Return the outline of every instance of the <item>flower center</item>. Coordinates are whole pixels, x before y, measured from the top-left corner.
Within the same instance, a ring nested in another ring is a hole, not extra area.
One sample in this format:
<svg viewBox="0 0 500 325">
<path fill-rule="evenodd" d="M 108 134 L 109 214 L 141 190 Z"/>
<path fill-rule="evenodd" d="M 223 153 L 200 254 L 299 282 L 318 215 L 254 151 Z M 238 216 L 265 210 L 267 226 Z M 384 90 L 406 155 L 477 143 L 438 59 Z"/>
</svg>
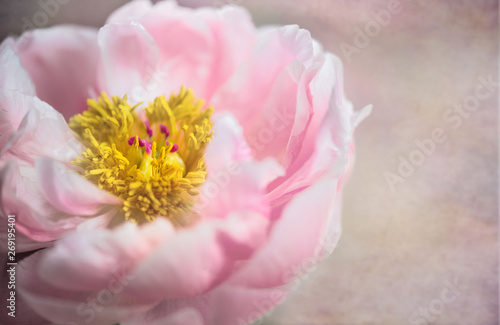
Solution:
<svg viewBox="0 0 500 325">
<path fill-rule="evenodd" d="M 206 172 L 203 156 L 204 150 L 212 135 L 210 118 L 213 108 L 203 109 L 204 101 L 195 98 L 193 92 L 182 87 L 178 95 L 172 94 L 168 100 L 164 97 L 158 97 L 143 110 L 136 112 L 137 105 L 133 107 L 127 103 L 127 96 L 108 98 L 104 92 L 97 101 L 92 99 L 87 100 L 88 109 L 70 119 L 69 126 L 86 146 L 86 151 L 71 163 L 82 168 L 82 175 L 103 189 L 123 199 L 123 209 L 126 219 L 139 223 L 153 220 L 156 216 L 163 216 L 172 220 L 175 224 L 183 225 L 189 222 L 186 216 L 191 211 L 198 188 L 205 180 Z"/>
</svg>

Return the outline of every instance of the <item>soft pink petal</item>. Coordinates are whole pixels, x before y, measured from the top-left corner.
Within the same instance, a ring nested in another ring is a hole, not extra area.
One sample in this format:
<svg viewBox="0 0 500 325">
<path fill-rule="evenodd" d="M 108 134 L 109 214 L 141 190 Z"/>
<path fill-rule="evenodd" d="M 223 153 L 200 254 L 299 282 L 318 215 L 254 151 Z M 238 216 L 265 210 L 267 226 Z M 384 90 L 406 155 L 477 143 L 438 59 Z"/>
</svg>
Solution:
<svg viewBox="0 0 500 325">
<path fill-rule="evenodd" d="M 35 169 L 31 166 L 23 165 L 22 162 L 8 161 L 0 170 L 0 219 L 5 223 L 8 215 L 13 214 L 16 216 L 16 229 L 32 240 L 19 243 L 15 248 L 19 251 L 26 251 L 37 245 L 32 242 L 41 242 L 40 246 L 45 247 L 51 244 L 50 242 L 63 236 L 85 222 L 90 220 L 79 216 L 70 216 L 56 209 L 47 201 L 42 193 Z M 114 212 L 110 211 L 94 218 L 90 221 L 95 224 L 106 224 L 113 216 Z"/>
<path fill-rule="evenodd" d="M 105 74 L 106 84 L 102 86 L 112 95 L 123 96 L 127 94 L 131 95 L 132 100 L 137 89 L 141 89 L 145 87 L 151 78 L 158 65 L 159 53 L 155 42 L 142 25 L 135 23 L 128 24 L 110 24 L 106 25 L 100 29 L 98 39 L 99 45 L 101 49 L 102 62 Z"/>
<path fill-rule="evenodd" d="M 224 114 L 217 115 L 213 118 L 214 122 L 213 127 L 214 135 L 211 141 L 205 150 L 206 163 L 208 170 L 215 172 L 227 168 L 229 163 L 248 161 L 254 158 L 251 149 L 243 135 L 243 130 L 234 117 L 230 114 Z"/>
<path fill-rule="evenodd" d="M 264 157 L 275 157 L 285 169 L 291 164 L 301 150 L 305 131 L 310 119 L 314 112 L 308 97 L 308 84 L 318 69 L 316 66 L 305 69 L 298 61 L 292 61 L 278 76 L 264 105 L 259 113 L 254 115 L 254 120 L 252 124 L 246 123 L 245 133 L 256 157 L 260 159 Z"/>
<path fill-rule="evenodd" d="M 17 90 L 28 95 L 35 95 L 35 88 L 30 77 L 21 64 L 18 55 L 13 51 L 14 40 L 8 37 L 0 46 L 0 89 Z M 16 111 L 11 113 L 17 113 Z"/>
<path fill-rule="evenodd" d="M 283 174 L 283 170 L 276 161 L 270 158 L 258 163 L 252 160 L 251 152 L 243 136 L 241 128 L 231 114 L 223 114 L 215 118 L 214 128 L 214 137 L 207 148 L 205 157 L 208 173 L 206 182 L 202 185 L 196 209 L 204 218 L 217 218 L 222 219 L 232 212 L 242 210 L 255 211 L 264 215 L 269 214 L 268 203 L 265 199 L 265 188 L 270 181 Z"/>
<path fill-rule="evenodd" d="M 337 183 L 334 179 L 324 178 L 295 196 L 283 209 L 281 218 L 276 222 L 266 245 L 255 254 L 249 262 L 231 279 L 231 283 L 243 286 L 259 288 L 274 287 L 285 284 L 297 276 L 292 271 L 303 263 L 307 264 L 318 259 L 318 251 L 325 245 L 323 241 L 329 223 L 334 222 L 340 228 L 340 216 L 334 216 L 336 205 L 335 197 L 337 190 Z M 336 220 L 330 221 L 333 216 Z"/>
<path fill-rule="evenodd" d="M 320 69 L 316 69 L 311 78 L 306 78 L 299 90 L 299 98 L 302 91 L 303 105 L 308 106 L 311 112 L 309 120 L 305 128 L 295 129 L 295 124 L 291 135 L 298 137 L 299 141 L 289 141 L 301 144 L 295 148 L 288 146 L 287 151 L 288 158 L 287 162 L 288 166 L 285 177 L 275 180 L 268 188 L 270 192 L 268 198 L 273 202 L 283 202 L 295 192 L 310 185 L 325 175 L 328 170 L 335 169 L 336 177 L 343 177 L 348 167 L 350 146 L 354 129 L 357 124 L 369 111 L 363 110 L 359 114 L 353 112 L 351 103 L 344 98 L 342 83 L 342 66 L 340 60 L 329 53 L 321 59 Z"/>
<path fill-rule="evenodd" d="M 119 291 L 127 284 L 128 279 L 119 280 L 114 277 L 103 290 L 95 291 L 72 291 L 62 290 L 51 286 L 38 276 L 38 270 L 40 266 L 40 261 L 43 257 L 44 251 L 40 251 L 25 259 L 18 265 L 17 276 L 18 292 L 30 307 L 41 316 L 57 324 L 86 325 L 109 325 L 133 318 L 143 313 L 154 305 L 138 302 L 133 298 L 124 298 L 119 295 Z"/>
<path fill-rule="evenodd" d="M 296 26 L 287 26 L 277 29 L 270 29 L 260 32 L 259 40 L 247 62 L 243 61 L 229 80 L 215 94 L 213 103 L 218 111 L 228 111 L 235 115 L 239 122 L 246 130 L 247 126 L 252 126 L 257 118 L 261 116 L 261 111 L 256 109 L 263 108 L 272 90 L 276 79 L 289 64 L 296 60 L 302 64 L 309 64 L 312 59 L 312 42 L 309 32 L 300 29 Z"/>
<path fill-rule="evenodd" d="M 30 164 L 34 164 L 36 158 L 41 157 L 49 157 L 55 160 L 67 163 L 79 156 L 84 149 L 82 145 L 75 137 L 60 113 L 56 111 L 46 103 L 39 100 L 38 98 L 24 95 L 18 92 L 0 91 L 0 104 L 18 108 L 27 112 L 16 131 L 12 133 L 8 141 L 3 148 L 0 149 L 0 160 L 5 161 L 9 159 L 20 159 Z"/>
<path fill-rule="evenodd" d="M 161 55 L 160 61 L 161 69 L 161 74 L 155 77 L 157 86 L 151 88 L 157 94 L 168 94 L 179 91 L 181 84 L 193 89 L 196 95 L 210 102 L 212 95 L 232 74 L 241 61 L 250 55 L 252 47 L 256 38 L 256 31 L 247 12 L 239 8 L 228 8 L 217 10 L 212 8 L 192 9 L 179 7 L 173 2 L 164 1 L 158 3 L 138 20 L 152 36 L 158 45 Z"/>
<path fill-rule="evenodd" d="M 14 90 L 8 90 L 0 89 L 0 148 L 6 148 L 9 140 L 18 128 L 24 117 L 30 108 L 30 106 L 25 103 L 24 96 L 20 91 Z M 0 152 L 6 149 L 0 149 Z"/>
<path fill-rule="evenodd" d="M 289 167 L 297 157 L 302 148 L 304 139 L 310 119 L 315 115 L 323 116 L 321 111 L 316 112 L 311 102 L 309 85 L 321 67 L 321 61 L 313 60 L 313 42 L 308 32 L 300 29 L 296 26 L 287 26 L 277 29 L 267 29 L 262 31 L 260 42 L 255 48 L 253 55 L 248 62 L 243 62 L 230 81 L 223 86 L 213 99 L 216 109 L 231 111 L 236 116 L 239 122 L 244 128 L 245 136 L 255 156 L 259 159 L 266 157 L 273 157 L 278 160 L 285 169 Z M 246 89 L 245 93 L 239 90 Z"/>
<path fill-rule="evenodd" d="M 89 216 L 94 215 L 101 211 L 105 205 L 120 205 L 123 200 L 105 191 L 100 189 L 77 173 L 73 171 L 68 170 L 67 167 L 48 158 L 39 158 L 36 162 L 36 168 L 41 188 L 44 195 L 48 202 L 56 209 L 64 213 L 82 216 Z"/>
<path fill-rule="evenodd" d="M 335 134 L 331 127 L 333 123 L 330 118 L 326 118 L 324 123 L 319 129 L 316 136 L 316 141 L 312 146 L 314 150 L 309 157 L 299 169 L 294 171 L 287 170 L 288 175 L 281 179 L 276 180 L 275 182 L 281 181 L 280 185 L 268 193 L 268 199 L 275 204 L 282 204 L 295 195 L 297 191 L 306 188 L 321 178 L 330 177 L 340 178 L 346 173 L 349 165 L 349 151 L 344 151 L 338 148 L 333 141 Z M 270 184 L 271 189 L 274 184 Z"/>
<path fill-rule="evenodd" d="M 85 291 L 105 289 L 111 278 L 119 276 L 124 277 L 145 258 L 164 241 L 174 235 L 175 231 L 171 223 L 159 217 L 152 223 L 139 227 L 131 223 L 126 223 L 113 230 L 103 229 L 90 231 L 81 229 L 61 240 L 51 249 L 47 251 L 40 263 L 40 276 L 46 282 L 52 286 L 67 290 Z"/>
<path fill-rule="evenodd" d="M 232 214 L 226 221 L 217 220 L 210 222 L 202 222 L 192 228 L 179 231 L 175 236 L 168 240 L 152 254 L 133 272 L 135 279 L 125 289 L 125 293 L 144 299 L 159 300 L 163 299 L 188 297 L 206 292 L 224 280 L 232 273 L 237 261 L 247 259 L 257 247 L 261 244 L 268 225 L 268 219 L 258 214 L 241 212 Z"/>
<path fill-rule="evenodd" d="M 51 105 L 67 119 L 75 114 L 80 113 L 87 108 L 86 101 L 93 94 L 101 92 L 97 87 L 97 75 L 99 59 L 99 53 L 97 43 L 97 31 L 91 28 L 60 25 L 44 29 L 38 29 L 27 32 L 15 43 L 15 50 L 19 56 L 23 65 L 34 82 L 37 96 Z"/>
</svg>

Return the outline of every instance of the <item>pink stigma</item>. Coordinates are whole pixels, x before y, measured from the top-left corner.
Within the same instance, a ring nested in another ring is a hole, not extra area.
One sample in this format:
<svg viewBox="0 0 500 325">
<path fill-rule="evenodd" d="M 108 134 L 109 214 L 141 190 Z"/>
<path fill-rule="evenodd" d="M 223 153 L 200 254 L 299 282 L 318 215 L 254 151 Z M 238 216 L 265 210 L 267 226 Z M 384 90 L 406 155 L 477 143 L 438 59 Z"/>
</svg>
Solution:
<svg viewBox="0 0 500 325">
<path fill-rule="evenodd" d="M 135 136 L 128 139 L 128 144 L 132 146 L 133 145 L 135 140 Z"/>
<path fill-rule="evenodd" d="M 149 141 L 144 140 L 145 142 L 145 150 L 146 154 L 150 154 L 152 149 L 152 143 L 148 142 Z"/>
<path fill-rule="evenodd" d="M 153 133 L 152 128 L 151 130 L 149 121 L 145 121 L 144 123 L 145 123 L 147 131 L 148 136 L 151 137 Z"/>
<path fill-rule="evenodd" d="M 147 140 L 143 139 L 140 139 L 139 137 L 139 146 L 142 147 L 143 147 L 148 143 Z"/>
<path fill-rule="evenodd" d="M 166 137 L 170 136 L 168 135 L 170 134 L 168 129 L 167 126 L 166 126 L 162 124 L 160 124 L 160 128 L 161 132 L 165 134 Z"/>
<path fill-rule="evenodd" d="M 169 151 L 172 153 L 176 152 L 177 150 L 178 152 L 179 146 L 177 144 L 173 144 L 173 146 L 171 150 Z"/>
</svg>

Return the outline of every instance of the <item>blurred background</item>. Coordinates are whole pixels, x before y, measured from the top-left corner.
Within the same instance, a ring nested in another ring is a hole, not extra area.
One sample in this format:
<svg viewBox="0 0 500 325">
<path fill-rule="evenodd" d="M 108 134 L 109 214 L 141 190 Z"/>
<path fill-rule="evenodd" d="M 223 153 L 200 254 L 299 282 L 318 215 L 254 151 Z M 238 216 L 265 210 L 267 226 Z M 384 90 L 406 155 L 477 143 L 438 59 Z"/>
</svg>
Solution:
<svg viewBox="0 0 500 325">
<path fill-rule="evenodd" d="M 335 252 L 305 278 L 286 302 L 258 323 L 268 325 L 312 325 L 413 324 L 486 325 L 499 323 L 498 174 L 498 65 L 499 41 L 498 2 L 493 0 L 458 1 L 390 0 L 351 1 L 345 0 L 179 0 L 180 5 L 193 6 L 240 5 L 249 8 L 257 24 L 297 24 L 311 31 L 312 35 L 344 62 L 345 91 L 357 110 L 373 103 L 373 114 L 360 125 L 356 133 L 357 162 L 344 194 L 343 235 Z M 26 29 L 62 23 L 70 23 L 101 26 L 110 12 L 127 1 L 123 0 L 66 0 L 52 15 L 44 14 L 39 1 L 0 1 L 0 38 Z"/>
</svg>

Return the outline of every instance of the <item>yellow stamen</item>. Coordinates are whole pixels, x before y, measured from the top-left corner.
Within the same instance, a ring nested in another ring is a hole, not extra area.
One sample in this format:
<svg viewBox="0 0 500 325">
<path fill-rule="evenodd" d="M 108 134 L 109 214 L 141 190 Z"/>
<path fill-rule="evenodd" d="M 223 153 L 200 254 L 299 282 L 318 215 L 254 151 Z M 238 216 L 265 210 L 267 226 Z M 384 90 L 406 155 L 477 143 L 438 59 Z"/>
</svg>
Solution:
<svg viewBox="0 0 500 325">
<path fill-rule="evenodd" d="M 72 163 L 82 168 L 82 175 L 103 189 L 123 199 L 124 218 L 139 223 L 153 220 L 157 216 L 167 217 L 177 224 L 185 222 L 185 214 L 192 209 L 195 197 L 198 193 L 197 189 L 205 181 L 206 171 L 203 155 L 205 148 L 212 136 L 211 108 L 203 109 L 204 102 L 195 98 L 192 90 L 182 87 L 178 95 L 172 94 L 168 100 L 164 97 L 158 97 L 144 109 L 145 115 L 137 114 L 136 110 L 139 104 L 132 107 L 127 102 L 127 96 L 110 98 L 103 92 L 98 100 L 87 100 L 88 109 L 81 114 L 75 115 L 70 120 L 69 125 L 88 149 Z M 145 122 L 138 115 L 145 116 L 154 135 L 149 137 Z M 168 137 L 160 132 L 160 124 L 166 126 L 170 133 Z"/>
</svg>

